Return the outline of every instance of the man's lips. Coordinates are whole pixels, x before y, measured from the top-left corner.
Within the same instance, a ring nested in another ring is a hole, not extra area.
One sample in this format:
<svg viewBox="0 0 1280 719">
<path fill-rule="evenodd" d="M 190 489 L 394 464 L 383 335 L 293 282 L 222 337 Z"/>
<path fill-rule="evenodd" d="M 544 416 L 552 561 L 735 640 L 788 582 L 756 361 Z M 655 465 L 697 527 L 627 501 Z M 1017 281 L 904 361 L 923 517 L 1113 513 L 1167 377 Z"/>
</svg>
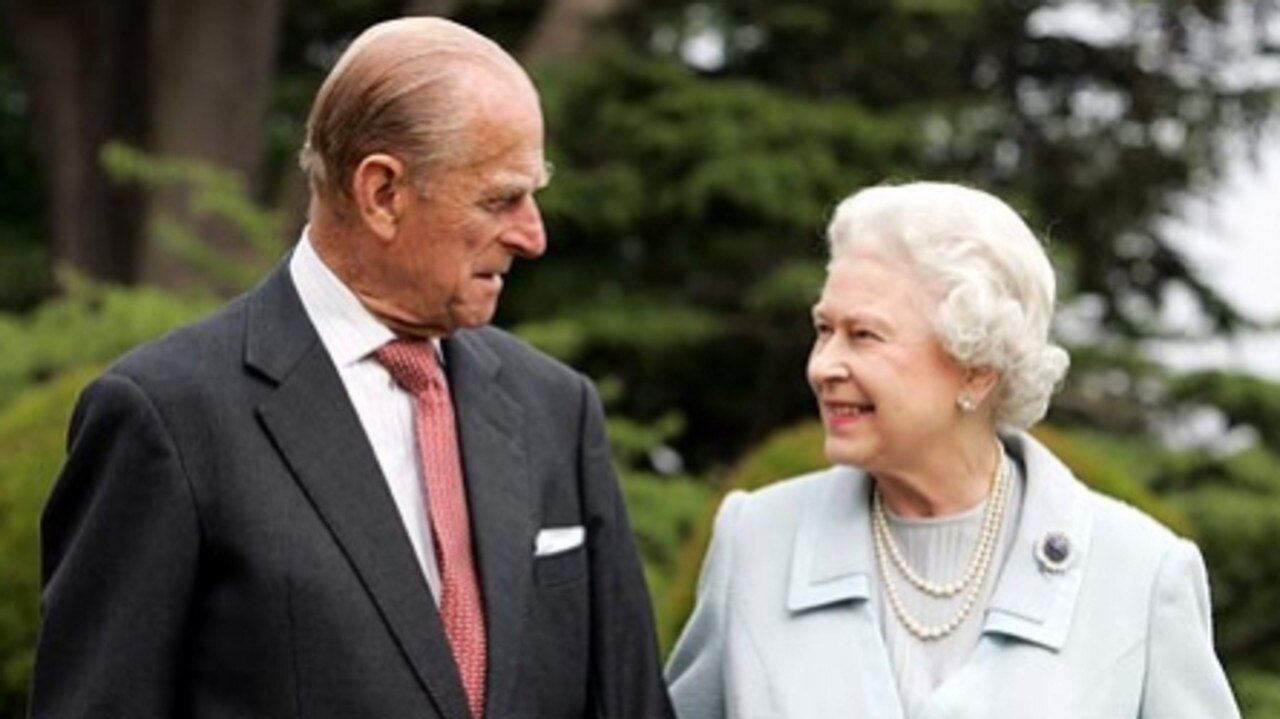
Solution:
<svg viewBox="0 0 1280 719">
<path fill-rule="evenodd" d="M 474 278 L 483 282 L 496 284 L 500 287 L 503 282 L 505 270 L 501 271 L 483 272 L 476 272 L 472 274 Z"/>
</svg>

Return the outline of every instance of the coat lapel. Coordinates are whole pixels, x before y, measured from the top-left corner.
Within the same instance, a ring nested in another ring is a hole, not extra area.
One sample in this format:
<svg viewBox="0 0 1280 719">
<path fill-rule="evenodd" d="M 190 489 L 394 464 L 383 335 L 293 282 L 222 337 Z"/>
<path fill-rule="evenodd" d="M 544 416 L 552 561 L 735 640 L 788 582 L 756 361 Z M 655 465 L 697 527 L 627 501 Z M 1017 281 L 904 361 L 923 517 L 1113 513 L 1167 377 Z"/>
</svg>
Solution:
<svg viewBox="0 0 1280 719">
<path fill-rule="evenodd" d="M 1087 489 L 1048 450 L 1027 434 L 1017 434 L 1006 440 L 1008 452 L 1025 467 L 1026 483 L 1021 515 L 1014 540 L 989 604 L 983 632 L 1005 635 L 1040 645 L 1055 651 L 1061 649 L 1067 640 L 1089 553 L 1092 523 L 1092 508 Z M 1036 548 L 1052 533 L 1060 533 L 1068 538 L 1071 560 L 1062 571 L 1049 571 L 1036 559 Z"/>
<path fill-rule="evenodd" d="M 871 603 L 873 563 L 869 510 L 870 480 L 864 473 L 844 466 L 827 470 L 834 475 L 822 491 L 812 493 L 803 511 L 795 537 L 786 607 L 793 615 L 814 611 L 828 611 L 835 617 L 847 617 L 838 631 L 825 631 L 814 638 L 823 644 L 812 653 L 833 665 L 846 667 L 866 678 L 862 693 L 844 697 L 852 685 L 834 686 L 818 681 L 803 690 L 817 696 L 841 693 L 818 705 L 850 708 L 851 716 L 860 713 L 853 708 L 860 707 L 863 714 L 887 719 L 902 719 L 903 713 L 896 682 Z M 841 605 L 853 603 L 852 611 Z M 810 673 L 816 679 L 822 674 Z"/>
<path fill-rule="evenodd" d="M 469 715 L 453 659 L 431 597 L 372 449 L 333 364 L 308 319 L 289 277 L 287 265 L 282 265 L 249 300 L 245 363 L 279 385 L 274 393 L 258 407 L 258 416 L 313 505 L 361 579 L 405 655 L 442 716 L 462 718 Z"/>
<path fill-rule="evenodd" d="M 1009 454 L 1024 467 L 1025 487 L 1018 527 L 986 611 L 982 638 L 967 662 L 931 694 L 920 712 L 922 719 L 983 715 L 993 694 L 990 678 L 1000 676 L 997 664 L 1011 655 L 1007 648 L 993 644 L 993 637 L 1025 642 L 1057 653 L 1067 643 L 1089 553 L 1093 514 L 1089 491 L 1044 447 L 1027 434 L 1021 433 L 1002 438 Z M 1067 536 L 1072 560 L 1060 571 L 1050 571 L 1037 560 L 1035 550 L 1051 532 Z"/>
<path fill-rule="evenodd" d="M 529 450 L 524 439 L 525 416 L 521 405 L 503 390 L 497 379 L 502 368 L 501 359 L 482 341 L 482 332 L 461 332 L 443 343 L 456 417 L 484 602 L 488 645 L 487 707 L 494 716 L 501 715 L 503 707 L 509 706 L 521 653 L 523 624 L 531 590 L 533 557 L 538 521 L 533 509 L 536 505 L 530 484 Z"/>
</svg>

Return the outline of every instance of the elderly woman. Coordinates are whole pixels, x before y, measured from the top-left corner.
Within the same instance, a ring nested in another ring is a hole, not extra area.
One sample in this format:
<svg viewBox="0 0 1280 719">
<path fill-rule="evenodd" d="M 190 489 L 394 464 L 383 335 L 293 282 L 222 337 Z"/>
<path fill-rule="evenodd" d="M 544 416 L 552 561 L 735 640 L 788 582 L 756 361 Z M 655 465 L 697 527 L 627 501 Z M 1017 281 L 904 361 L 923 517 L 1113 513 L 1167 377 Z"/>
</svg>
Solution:
<svg viewBox="0 0 1280 719">
<path fill-rule="evenodd" d="M 1196 548 L 1133 508 L 1092 492 L 1025 430 L 1040 419 L 1069 362 L 1065 352 L 1047 340 L 1055 293 L 1054 273 L 1037 239 L 1012 209 L 988 194 L 955 185 L 920 183 L 860 191 L 839 205 L 828 231 L 831 257 L 825 287 L 812 313 L 816 337 L 807 371 L 826 431 L 825 453 L 835 467 L 750 493 L 729 494 L 719 512 L 694 611 L 667 667 L 671 691 L 680 717 L 999 719 L 1185 717 L 1221 719 L 1240 716 L 1212 646 L 1205 568 Z"/>
</svg>

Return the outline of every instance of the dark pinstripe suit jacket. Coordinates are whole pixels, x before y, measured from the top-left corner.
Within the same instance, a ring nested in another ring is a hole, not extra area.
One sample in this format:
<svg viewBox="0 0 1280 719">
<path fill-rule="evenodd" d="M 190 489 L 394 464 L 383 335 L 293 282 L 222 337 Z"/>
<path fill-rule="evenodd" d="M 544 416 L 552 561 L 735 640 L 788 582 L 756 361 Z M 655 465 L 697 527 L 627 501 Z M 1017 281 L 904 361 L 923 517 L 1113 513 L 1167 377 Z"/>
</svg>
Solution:
<svg viewBox="0 0 1280 719">
<path fill-rule="evenodd" d="M 385 481 L 343 386 L 282 265 L 256 290 L 209 318 L 131 353 L 85 389 L 72 420 L 68 458 L 43 515 L 43 618 L 32 698 L 32 716 L 137 719 L 268 717 L 426 719 L 467 717 L 464 695 L 433 603 Z M 670 717 L 641 567 L 610 460 L 598 398 L 586 379 L 494 328 L 463 331 L 443 343 L 457 415 L 485 607 L 490 657 L 487 703 L 489 717 Z M 538 529 L 576 525 L 587 530 L 583 547 L 551 556 L 534 557 Z"/>
</svg>

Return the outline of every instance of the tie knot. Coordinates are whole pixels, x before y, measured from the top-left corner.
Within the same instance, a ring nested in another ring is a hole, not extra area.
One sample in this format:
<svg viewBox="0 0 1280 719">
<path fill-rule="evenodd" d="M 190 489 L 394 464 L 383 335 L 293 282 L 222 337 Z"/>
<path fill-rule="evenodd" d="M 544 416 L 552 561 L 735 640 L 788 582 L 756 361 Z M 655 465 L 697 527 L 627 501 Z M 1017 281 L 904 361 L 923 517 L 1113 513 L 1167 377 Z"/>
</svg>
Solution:
<svg viewBox="0 0 1280 719">
<path fill-rule="evenodd" d="M 425 341 L 393 340 L 375 351 L 375 357 L 388 371 L 397 384 L 413 395 L 420 395 L 435 388 L 443 387 L 443 377 L 437 360 L 436 349 L 431 342 Z"/>
</svg>

